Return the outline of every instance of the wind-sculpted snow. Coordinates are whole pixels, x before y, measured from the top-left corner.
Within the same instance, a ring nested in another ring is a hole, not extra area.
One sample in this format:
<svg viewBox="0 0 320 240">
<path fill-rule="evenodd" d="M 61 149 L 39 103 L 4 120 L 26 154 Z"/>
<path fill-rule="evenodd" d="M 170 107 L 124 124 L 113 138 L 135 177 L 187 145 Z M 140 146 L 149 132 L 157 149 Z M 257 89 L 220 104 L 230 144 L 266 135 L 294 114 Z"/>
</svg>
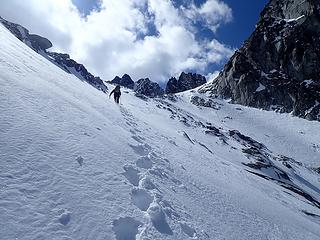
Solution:
<svg viewBox="0 0 320 240">
<path fill-rule="evenodd" d="M 235 105 L 191 91 L 164 98 L 137 98 L 132 90 L 123 91 L 120 105 L 116 104 L 103 93 L 62 70 L 29 48 L 0 26 L 0 214 L 0 239 L 86 239 L 135 240 L 198 239 L 202 240 L 223 239 L 274 239 L 311 240 L 320 239 L 319 179 L 320 139 L 318 122 L 312 122 L 290 116 Z"/>
<path fill-rule="evenodd" d="M 244 162 L 242 164 L 256 170 L 259 170 L 259 174 L 257 171 L 247 170 L 249 172 L 268 180 L 275 180 L 281 186 L 303 197 L 308 201 L 320 209 L 320 199 L 311 196 L 310 194 L 294 184 L 286 172 L 287 170 L 294 171 L 294 165 L 301 166 L 301 163 L 287 157 L 274 154 L 262 144 L 249 137 L 242 134 L 236 130 L 231 130 L 227 133 L 224 133 L 210 123 L 206 123 L 207 125 L 199 121 L 195 121 L 193 117 L 189 115 L 182 110 L 175 107 L 169 103 L 162 101 L 165 106 L 158 105 L 159 109 L 162 107 L 170 112 L 172 119 L 178 119 L 189 127 L 201 127 L 205 129 L 205 134 L 210 134 L 218 138 L 227 145 L 233 146 L 233 143 L 229 140 L 234 140 L 242 145 L 242 151 L 248 159 L 254 161 Z M 320 189 L 307 182 L 307 185 L 318 194 L 320 193 Z M 273 161 L 278 161 L 284 165 L 285 169 L 277 166 Z M 211 153 L 213 153 L 207 146 L 199 142 L 197 142 Z M 183 134 L 193 145 L 194 143 L 184 131 Z M 191 100 L 196 99 L 193 96 Z M 299 183 L 299 178 L 296 179 Z M 200 97 L 196 96 L 198 100 Z M 290 161 L 292 165 L 289 164 Z"/>
</svg>

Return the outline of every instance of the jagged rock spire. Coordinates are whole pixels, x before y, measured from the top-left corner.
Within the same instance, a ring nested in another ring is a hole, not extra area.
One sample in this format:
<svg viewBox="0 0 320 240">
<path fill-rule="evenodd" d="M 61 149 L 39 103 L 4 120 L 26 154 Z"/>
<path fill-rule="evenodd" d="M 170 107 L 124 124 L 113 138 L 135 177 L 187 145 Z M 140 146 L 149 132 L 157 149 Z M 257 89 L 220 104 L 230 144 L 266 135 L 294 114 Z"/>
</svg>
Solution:
<svg viewBox="0 0 320 240">
<path fill-rule="evenodd" d="M 185 73 L 183 71 L 177 80 L 175 77 L 169 79 L 168 83 L 167 84 L 165 92 L 168 94 L 172 93 L 176 93 L 186 91 L 200 86 L 206 83 L 206 78 L 203 76 L 199 74 L 193 73 Z"/>
</svg>

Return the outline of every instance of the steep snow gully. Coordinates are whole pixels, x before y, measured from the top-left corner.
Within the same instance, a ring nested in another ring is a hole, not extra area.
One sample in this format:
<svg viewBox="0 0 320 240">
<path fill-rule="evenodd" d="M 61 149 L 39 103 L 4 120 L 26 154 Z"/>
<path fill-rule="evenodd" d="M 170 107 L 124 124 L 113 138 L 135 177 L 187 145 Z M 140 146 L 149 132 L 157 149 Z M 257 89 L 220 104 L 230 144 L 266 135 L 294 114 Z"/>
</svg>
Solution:
<svg viewBox="0 0 320 240">
<path fill-rule="evenodd" d="M 296 118 L 289 115 L 263 111 L 235 105 L 191 91 L 179 94 L 172 98 L 150 99 L 138 99 L 131 90 L 124 89 L 120 107 L 108 99 L 107 95 L 57 67 L 25 45 L 0 26 L 0 231 L 0 239 L 114 239 L 118 240 L 151 239 L 308 239 L 320 239 L 320 178 L 319 174 L 320 144 L 319 123 Z"/>
</svg>

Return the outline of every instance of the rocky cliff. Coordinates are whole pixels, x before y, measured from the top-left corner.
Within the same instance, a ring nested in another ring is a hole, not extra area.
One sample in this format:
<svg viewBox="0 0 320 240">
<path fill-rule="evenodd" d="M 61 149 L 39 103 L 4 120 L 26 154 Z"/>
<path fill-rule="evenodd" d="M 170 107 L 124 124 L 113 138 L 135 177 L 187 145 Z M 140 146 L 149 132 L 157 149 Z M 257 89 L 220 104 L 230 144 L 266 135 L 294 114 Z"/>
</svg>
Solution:
<svg viewBox="0 0 320 240">
<path fill-rule="evenodd" d="M 211 83 L 201 88 L 199 92 L 204 92 L 209 93 L 213 96 L 220 96 L 226 98 L 230 98 L 233 102 L 249 106 L 271 110 L 276 110 L 282 112 L 290 112 L 294 115 L 311 120 L 320 120 L 320 4 L 320 0 L 271 0 L 262 12 L 258 23 L 254 32 L 244 44 L 231 58 L 217 78 Z"/>
<path fill-rule="evenodd" d="M 83 80 L 87 82 L 96 88 L 104 92 L 107 92 L 107 88 L 100 77 L 97 77 L 93 75 L 86 69 L 84 65 L 78 63 L 74 60 L 70 58 L 71 57 L 67 54 L 58 53 L 52 52 L 47 52 L 47 54 L 54 63 L 67 72 L 74 75 L 80 79 L 81 80 Z"/>
<path fill-rule="evenodd" d="M 47 50 L 53 46 L 51 42 L 47 39 L 40 36 L 34 34 L 30 34 L 28 30 L 20 25 L 7 21 L 4 19 L 0 17 L 0 22 L 20 40 L 33 49 L 38 52 Z"/>
<path fill-rule="evenodd" d="M 69 54 L 55 53 L 47 50 L 53 46 L 51 42 L 47 39 L 38 35 L 30 34 L 28 30 L 22 26 L 8 21 L 0 17 L 0 22 L 13 34 L 21 41 L 23 42 L 31 48 L 38 53 L 42 55 L 46 58 L 65 71 L 78 77 L 79 79 L 87 82 L 94 87 L 106 93 L 107 88 L 103 82 L 99 77 L 96 77 L 89 72 L 87 70 L 83 65 L 78 63 L 74 60 L 70 58 Z"/>
<path fill-rule="evenodd" d="M 160 87 L 158 83 L 150 81 L 149 78 L 144 78 L 146 79 L 141 79 L 136 82 L 134 87 L 134 91 L 139 94 L 141 94 L 150 97 L 158 97 L 163 95 L 164 93 L 163 89 Z"/>
<path fill-rule="evenodd" d="M 117 76 L 111 81 L 110 82 L 110 83 L 115 84 L 116 84 L 126 87 L 130 89 L 133 89 L 134 88 L 134 84 L 135 84 L 131 77 L 127 74 L 124 74 L 121 78 L 118 76 Z"/>
<path fill-rule="evenodd" d="M 206 78 L 203 76 L 199 74 L 191 73 L 185 73 L 183 71 L 177 80 L 175 77 L 169 79 L 168 84 L 167 82 L 165 93 L 170 94 L 177 93 L 193 89 L 202 85 L 206 83 Z"/>
</svg>

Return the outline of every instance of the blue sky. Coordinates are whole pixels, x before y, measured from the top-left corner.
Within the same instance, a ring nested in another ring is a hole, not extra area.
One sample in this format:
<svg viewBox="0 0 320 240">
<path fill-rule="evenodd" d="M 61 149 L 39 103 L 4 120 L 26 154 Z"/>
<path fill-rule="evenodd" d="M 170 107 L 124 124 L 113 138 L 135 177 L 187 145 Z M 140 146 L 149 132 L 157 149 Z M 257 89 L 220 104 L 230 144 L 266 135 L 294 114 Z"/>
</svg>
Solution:
<svg viewBox="0 0 320 240">
<path fill-rule="evenodd" d="M 153 81 L 163 84 L 167 82 L 170 77 L 179 75 L 182 71 L 199 73 L 211 80 L 240 46 L 251 34 L 262 10 L 267 3 L 267 0 L 98 0 L 33 0 L 27 1 L 11 0 L 1 2 L 0 16 L 26 27 L 32 33 L 38 34 L 49 39 L 53 44 L 52 51 L 67 53 L 75 60 L 84 64 L 89 71 L 105 80 L 111 80 L 117 75 L 129 74 L 135 80 L 148 77 Z"/>
<path fill-rule="evenodd" d="M 233 14 L 233 20 L 218 30 L 215 34 L 210 31 L 206 30 L 202 30 L 202 37 L 210 38 L 214 37 L 232 47 L 239 48 L 245 39 L 246 40 L 248 38 L 254 29 L 254 27 L 257 22 L 259 18 L 260 13 L 268 2 L 268 0 L 255 0 L 251 1 L 247 0 L 224 0 L 224 2 L 230 6 L 232 10 Z M 99 0 L 72 0 L 82 14 L 87 15 L 94 9 L 99 9 Z M 206 0 L 194 0 L 195 4 L 199 5 L 203 4 Z M 176 4 L 180 5 L 183 0 L 175 0 Z"/>
<path fill-rule="evenodd" d="M 221 41 L 228 44 L 236 47 L 240 47 L 244 40 L 248 38 L 254 30 L 256 24 L 259 18 L 260 13 L 268 2 L 268 0 L 224 0 L 225 4 L 226 3 L 232 8 L 234 20 L 226 25 L 222 28 L 218 30 L 216 37 Z"/>
<path fill-rule="evenodd" d="M 198 39 L 207 40 L 216 39 L 220 42 L 234 49 L 241 47 L 243 41 L 247 39 L 250 35 L 254 29 L 254 27 L 258 20 L 260 13 L 269 0 L 250 1 L 230 0 L 224 0 L 223 2 L 227 4 L 232 10 L 233 19 L 229 22 L 218 28 L 216 32 L 213 32 L 202 24 L 201 22 L 196 24 L 198 30 L 195 36 Z M 99 10 L 99 0 L 72 0 L 79 10 L 84 16 L 89 15 L 92 10 Z M 222 61 L 217 62 L 209 64 L 205 68 L 204 72 L 214 72 L 221 69 L 228 59 L 228 57 Z M 191 0 L 173 0 L 174 5 L 177 7 L 181 6 L 184 3 L 190 3 Z M 194 4 L 199 7 L 207 1 L 205 0 L 194 0 Z M 195 70 L 189 69 L 189 71 L 197 71 Z"/>
<path fill-rule="evenodd" d="M 87 15 L 94 9 L 98 9 L 99 7 L 99 0 L 72 0 L 72 1 L 77 7 L 82 14 Z"/>
</svg>

